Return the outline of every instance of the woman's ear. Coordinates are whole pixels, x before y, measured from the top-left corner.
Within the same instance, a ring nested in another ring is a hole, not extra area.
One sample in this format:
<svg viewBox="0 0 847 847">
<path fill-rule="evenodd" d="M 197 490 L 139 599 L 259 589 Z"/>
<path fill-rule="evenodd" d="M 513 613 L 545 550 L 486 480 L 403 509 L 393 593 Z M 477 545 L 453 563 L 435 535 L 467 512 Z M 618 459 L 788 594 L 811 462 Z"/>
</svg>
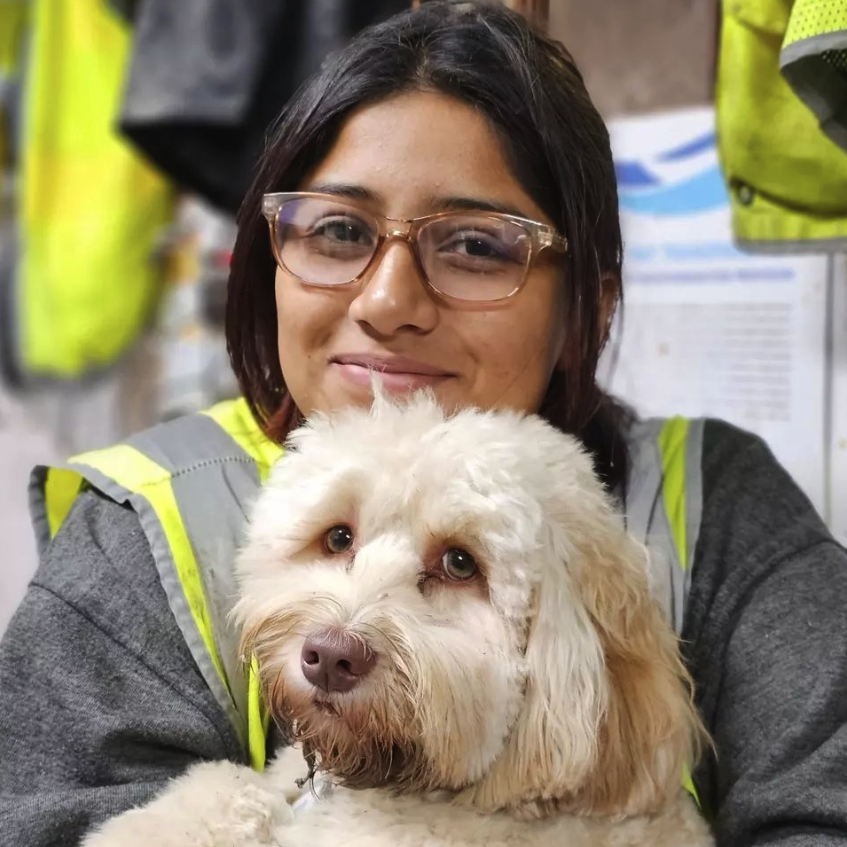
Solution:
<svg viewBox="0 0 847 847">
<path fill-rule="evenodd" d="M 602 350 L 610 337 L 613 320 L 618 306 L 621 301 L 621 279 L 619 274 L 611 272 L 600 274 L 598 283 L 599 291 L 597 304 L 597 321 L 596 330 L 598 334 L 598 351 Z M 556 362 L 555 369 L 566 374 L 573 367 L 572 358 L 574 354 L 573 349 L 567 344 L 562 343 Z"/>
<path fill-rule="evenodd" d="M 617 307 L 621 300 L 621 276 L 617 273 L 608 272 L 601 275 L 599 281 L 600 290 L 598 315 L 599 319 L 599 331 L 601 343 L 601 347 L 606 343 L 610 335 L 612 324 Z"/>
</svg>

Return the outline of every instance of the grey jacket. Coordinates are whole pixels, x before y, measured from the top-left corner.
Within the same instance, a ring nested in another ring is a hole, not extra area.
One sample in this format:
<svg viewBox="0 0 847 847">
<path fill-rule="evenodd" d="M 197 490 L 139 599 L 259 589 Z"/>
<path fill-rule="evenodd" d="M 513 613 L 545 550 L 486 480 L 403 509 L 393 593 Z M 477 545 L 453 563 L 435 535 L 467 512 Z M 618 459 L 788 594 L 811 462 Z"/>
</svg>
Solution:
<svg viewBox="0 0 847 847">
<path fill-rule="evenodd" d="M 686 660 L 696 681 L 698 704 L 717 745 L 718 759 L 706 758 L 694 776 L 702 801 L 714 821 L 719 845 L 847 845 L 847 552 L 833 540 L 807 500 L 759 439 L 716 421 L 706 423 L 703 447 L 703 513 L 683 634 Z M 147 543 L 134 513 L 90 491 L 81 496 L 45 557 L 0 646 L 0 847 L 53 847 L 76 844 L 89 826 L 152 797 L 166 782 L 200 759 L 242 758 L 241 747 L 229 721 L 210 692 L 191 657 L 171 613 Z"/>
</svg>

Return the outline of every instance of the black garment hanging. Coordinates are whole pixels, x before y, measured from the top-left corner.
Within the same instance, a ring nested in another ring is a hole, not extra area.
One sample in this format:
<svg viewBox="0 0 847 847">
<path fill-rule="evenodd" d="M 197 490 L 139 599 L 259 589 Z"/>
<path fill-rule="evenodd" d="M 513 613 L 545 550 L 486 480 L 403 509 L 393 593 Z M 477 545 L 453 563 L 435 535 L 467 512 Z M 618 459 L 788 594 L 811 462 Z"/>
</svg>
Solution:
<svg viewBox="0 0 847 847">
<path fill-rule="evenodd" d="M 249 184 L 267 130 L 293 92 L 325 59 L 365 26 L 409 8 L 406 0 L 209 0 L 110 0 L 114 8 L 132 21 L 134 33 L 128 77 L 119 123 L 121 132 L 152 161 L 178 183 L 226 211 L 235 213 Z"/>
</svg>

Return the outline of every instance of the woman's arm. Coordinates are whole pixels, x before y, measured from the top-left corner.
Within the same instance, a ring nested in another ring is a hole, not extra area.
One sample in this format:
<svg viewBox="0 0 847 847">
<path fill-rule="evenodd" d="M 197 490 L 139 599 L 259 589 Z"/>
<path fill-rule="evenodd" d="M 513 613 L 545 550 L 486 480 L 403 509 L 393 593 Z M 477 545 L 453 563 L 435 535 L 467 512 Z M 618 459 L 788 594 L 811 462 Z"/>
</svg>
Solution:
<svg viewBox="0 0 847 847">
<path fill-rule="evenodd" d="M 238 759 L 242 756 L 237 738 L 198 671 L 172 615 L 145 538 L 134 513 L 92 492 L 83 493 L 45 556 L 23 602 L 0 645 L 0 845 L 42 847 L 74 846 L 91 826 L 151 798 L 170 779 L 201 759 Z"/>
<path fill-rule="evenodd" d="M 808 501 L 761 440 L 724 424 L 710 421 L 705 430 L 703 457 L 704 488 L 703 521 L 698 541 L 684 633 L 684 648 L 696 682 L 698 703 L 717 747 L 717 760 L 706 760 L 695 776 L 705 808 L 714 815 L 719 847 L 779 844 L 783 847 L 847 844 L 847 552 L 833 540 Z"/>
</svg>

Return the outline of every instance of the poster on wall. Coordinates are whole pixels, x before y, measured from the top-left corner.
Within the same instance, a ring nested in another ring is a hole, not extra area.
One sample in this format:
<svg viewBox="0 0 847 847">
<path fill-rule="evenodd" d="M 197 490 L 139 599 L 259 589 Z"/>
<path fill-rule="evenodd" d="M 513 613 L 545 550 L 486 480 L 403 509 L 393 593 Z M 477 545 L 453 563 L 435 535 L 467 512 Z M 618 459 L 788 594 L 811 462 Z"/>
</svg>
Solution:
<svg viewBox="0 0 847 847">
<path fill-rule="evenodd" d="M 830 283 L 831 289 L 829 314 L 831 346 L 829 381 L 831 395 L 830 410 L 831 420 L 827 459 L 825 468 L 828 479 L 828 523 L 836 539 L 843 545 L 847 546 L 847 256 L 841 255 L 830 259 Z"/>
<path fill-rule="evenodd" d="M 830 513 L 827 457 L 831 441 L 828 375 L 829 337 L 827 319 L 828 278 L 834 260 L 823 256 L 750 255 L 738 251 L 732 243 L 729 203 L 716 155 L 713 108 L 698 108 L 614 121 L 610 127 L 618 177 L 624 243 L 624 304 L 603 362 L 602 372 L 605 385 L 644 416 L 714 416 L 761 435 L 827 520 Z"/>
</svg>

